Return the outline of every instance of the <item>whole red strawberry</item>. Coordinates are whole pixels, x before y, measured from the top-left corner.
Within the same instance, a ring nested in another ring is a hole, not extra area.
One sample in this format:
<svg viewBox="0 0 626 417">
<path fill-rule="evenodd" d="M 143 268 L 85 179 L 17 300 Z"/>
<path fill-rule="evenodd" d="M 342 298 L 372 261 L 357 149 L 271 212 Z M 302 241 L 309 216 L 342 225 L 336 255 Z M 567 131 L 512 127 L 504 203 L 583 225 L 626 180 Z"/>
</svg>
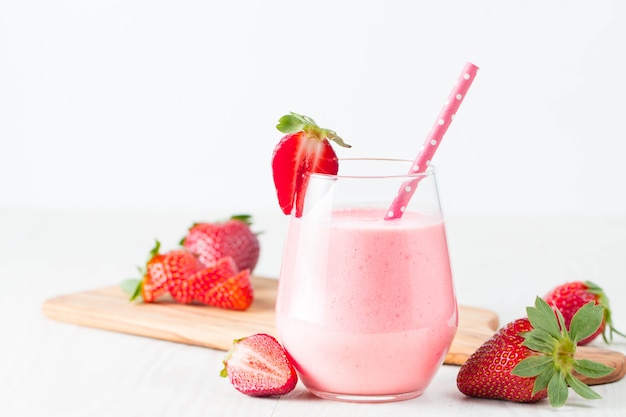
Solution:
<svg viewBox="0 0 626 417">
<path fill-rule="evenodd" d="M 479 348 L 462 366 L 457 377 L 457 384 L 460 391 L 469 396 L 488 398 L 503 399 L 520 402 L 531 402 L 538 401 L 547 397 L 547 389 L 532 394 L 534 379 L 512 375 L 513 369 L 524 359 L 534 354 L 531 350 L 523 346 L 524 339 L 521 334 L 533 329 L 528 319 L 524 318 L 513 321 L 502 328 L 488 341 Z"/>
<path fill-rule="evenodd" d="M 150 252 L 149 258 L 145 266 L 145 270 L 140 269 L 143 275 L 142 280 L 134 279 L 127 280 L 122 283 L 122 288 L 131 295 L 131 301 L 137 298 L 141 295 L 144 302 L 152 302 L 165 293 L 169 291 L 175 286 L 186 280 L 194 273 L 204 268 L 204 266 L 193 253 L 183 250 L 173 250 L 162 254 L 159 252 L 161 243 L 157 240 L 155 246 Z M 191 300 L 183 299 L 177 301 L 188 302 Z"/>
<path fill-rule="evenodd" d="M 297 218 L 302 216 L 304 197 L 308 182 L 308 173 L 338 174 L 338 159 L 330 143 L 331 140 L 343 147 L 350 147 L 333 131 L 319 127 L 314 120 L 308 117 L 294 113 L 280 117 L 277 129 L 286 134 L 279 142 L 273 152 L 272 163 L 273 177 L 279 203 L 282 210 L 287 215 L 291 213 L 295 204 Z"/>
<path fill-rule="evenodd" d="M 261 333 L 233 341 L 233 347 L 227 354 L 223 362 L 224 367 L 220 374 L 223 377 L 228 377 L 232 385 L 239 391 L 249 396 L 262 397 L 287 394 L 295 388 L 298 380 L 297 374 L 284 349 L 275 338 L 267 334 Z"/>
<path fill-rule="evenodd" d="M 597 331 L 588 337 L 578 342 L 579 345 L 585 345 L 595 339 L 601 334 L 604 340 L 607 344 L 612 342 L 614 332 L 615 333 L 626 338 L 626 336 L 613 327 L 613 323 L 611 317 L 611 311 L 609 305 L 609 300 L 602 288 L 590 281 L 573 281 L 558 286 L 553 289 L 543 297 L 546 302 L 554 308 L 559 309 L 564 318 L 565 326 L 569 329 L 570 323 L 575 313 L 586 303 L 591 302 L 605 307 L 603 321 Z"/>
<path fill-rule="evenodd" d="M 601 398 L 597 393 L 573 376 L 573 371 L 592 377 L 599 377 L 611 372 L 612 368 L 593 361 L 574 358 L 577 342 L 589 336 L 600 326 L 604 308 L 591 302 L 582 307 L 572 319 L 569 333 L 562 325 L 563 319 L 560 313 L 555 314 L 549 305 L 538 296 L 535 301 L 535 307 L 527 307 L 528 317 L 516 320 L 503 327 L 470 356 L 461 367 L 457 376 L 457 387 L 464 394 L 469 396 L 518 402 L 535 402 L 548 397 L 552 406 L 559 407 L 565 403 L 569 392 L 568 386 L 585 399 L 597 399 Z"/>
<path fill-rule="evenodd" d="M 180 241 L 184 248 L 197 255 L 201 262 L 207 266 L 213 265 L 220 259 L 227 256 L 232 257 L 240 270 L 247 269 L 253 271 L 257 264 L 260 253 L 260 245 L 257 235 L 250 228 L 250 215 L 237 215 L 224 222 L 206 223 L 196 223 L 188 230 L 187 235 Z"/>
</svg>

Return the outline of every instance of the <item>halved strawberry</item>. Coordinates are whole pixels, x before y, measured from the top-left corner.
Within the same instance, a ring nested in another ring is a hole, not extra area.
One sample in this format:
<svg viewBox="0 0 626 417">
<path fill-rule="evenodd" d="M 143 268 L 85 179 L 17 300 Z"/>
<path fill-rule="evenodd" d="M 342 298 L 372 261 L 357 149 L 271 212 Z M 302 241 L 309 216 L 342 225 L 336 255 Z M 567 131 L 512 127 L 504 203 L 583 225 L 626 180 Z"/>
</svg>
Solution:
<svg viewBox="0 0 626 417">
<path fill-rule="evenodd" d="M 188 251 L 184 250 L 172 250 L 162 254 L 159 252 L 160 248 L 160 242 L 156 241 L 154 248 L 150 252 L 149 258 L 146 263 L 145 270 L 139 269 L 143 275 L 142 279 L 130 279 L 122 282 L 122 289 L 131 295 L 131 301 L 137 298 L 141 295 L 144 302 L 153 302 L 171 288 L 179 283 L 184 281 L 194 273 L 205 267 L 195 255 Z"/>
<path fill-rule="evenodd" d="M 239 272 L 232 257 L 224 257 L 217 262 L 214 266 L 202 269 L 190 277 L 184 287 L 187 292 L 192 295 L 194 301 L 215 307 L 233 310 L 246 310 L 252 304 L 253 298 L 253 289 L 250 278 L 250 269 L 245 269 Z"/>
<path fill-rule="evenodd" d="M 237 273 L 238 271 L 232 258 L 228 257 L 220 260 L 210 267 L 203 267 L 184 277 L 184 279 L 179 279 L 173 280 L 168 283 L 168 290 L 174 299 L 180 303 L 187 304 L 193 302 L 201 289 L 199 274 L 202 273 L 203 275 L 214 274 L 221 277 L 228 277 Z"/>
<path fill-rule="evenodd" d="M 275 338 L 267 334 L 260 333 L 244 338 L 235 340 L 232 348 L 227 354 L 223 361 L 224 367 L 220 374 L 223 377 L 228 377 L 232 385 L 239 391 L 247 395 L 258 397 L 262 397 L 287 394 L 295 388 L 298 380 L 297 374 L 284 349 Z"/>
<path fill-rule="evenodd" d="M 308 174 L 313 172 L 335 175 L 338 171 L 338 159 L 330 143 L 331 140 L 343 147 L 350 147 L 333 131 L 319 127 L 314 120 L 308 117 L 294 113 L 280 117 L 277 129 L 286 134 L 279 142 L 274 150 L 272 161 L 273 176 L 280 207 L 285 214 L 291 214 L 295 203 L 297 218 L 302 215 L 304 197 L 308 182 Z"/>
<path fill-rule="evenodd" d="M 154 247 L 150 252 L 149 259 L 146 265 L 142 283 L 140 288 L 142 297 L 145 302 L 152 302 L 167 291 L 167 279 L 168 279 L 163 263 L 164 255 L 159 253 L 160 247 L 160 242 L 157 240 Z"/>
</svg>

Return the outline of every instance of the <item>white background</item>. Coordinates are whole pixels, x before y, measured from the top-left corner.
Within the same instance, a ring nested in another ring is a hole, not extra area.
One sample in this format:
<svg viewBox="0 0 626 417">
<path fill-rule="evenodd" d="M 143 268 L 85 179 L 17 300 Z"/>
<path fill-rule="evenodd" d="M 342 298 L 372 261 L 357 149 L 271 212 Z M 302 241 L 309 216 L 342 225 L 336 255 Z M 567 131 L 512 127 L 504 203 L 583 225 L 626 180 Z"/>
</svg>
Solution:
<svg viewBox="0 0 626 417">
<path fill-rule="evenodd" d="M 555 415 L 546 402 L 534 405 L 466 399 L 455 387 L 456 368 L 444 367 L 423 397 L 411 401 L 373 407 L 314 400 L 301 386 L 289 396 L 266 401 L 244 397 L 218 376 L 224 352 L 58 323 L 43 316 L 42 303 L 55 296 L 112 286 L 136 274 L 156 236 L 170 249 L 193 221 L 217 219 L 238 212 L 252 213 L 261 241 L 261 257 L 255 275 L 278 277 L 286 221 L 275 198 L 270 167 L 271 154 L 281 135 L 274 127 L 279 117 L 291 110 L 308 115 L 342 135 L 353 149 L 337 149 L 339 156 L 414 157 L 466 61 L 476 63 L 480 71 L 433 161 L 439 168 L 440 189 L 459 304 L 493 309 L 502 324 L 522 316 L 535 297 L 566 281 L 590 279 L 603 287 L 611 299 L 616 328 L 626 331 L 626 191 L 626 133 L 626 2 L 621 0 L 553 1 L 460 0 L 396 1 L 110 0 L 0 0 L 0 278 L 3 284 L 0 301 L 0 416 L 267 416 L 442 415 L 490 416 Z M 563 411 L 569 416 L 623 416 L 625 380 L 597 387 L 604 400 L 587 403 L 573 395 Z M 618 337 L 612 349 L 626 353 L 626 339 Z"/>
<path fill-rule="evenodd" d="M 624 106 L 626 95 L 626 62 L 624 58 L 626 3 L 619 1 L 325 1 L 306 2 L 290 1 L 0 0 L 0 208 L 23 208 L 176 213 L 201 212 L 210 217 L 234 212 L 279 213 L 271 179 L 270 156 L 281 135 L 274 127 L 279 116 L 293 110 L 313 117 L 322 125 L 336 130 L 354 148 L 337 151 L 340 156 L 414 157 L 466 60 L 482 68 L 435 158 L 439 170 L 442 202 L 447 213 L 549 213 L 559 215 L 620 215 L 626 213 Z"/>
</svg>

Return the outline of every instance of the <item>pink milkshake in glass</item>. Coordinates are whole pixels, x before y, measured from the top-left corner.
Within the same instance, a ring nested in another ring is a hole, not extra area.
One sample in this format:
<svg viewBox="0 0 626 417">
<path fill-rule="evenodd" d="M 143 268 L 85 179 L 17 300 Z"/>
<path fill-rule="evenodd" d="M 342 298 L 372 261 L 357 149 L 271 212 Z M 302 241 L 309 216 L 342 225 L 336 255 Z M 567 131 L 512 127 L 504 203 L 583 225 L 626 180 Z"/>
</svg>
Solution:
<svg viewBox="0 0 626 417">
<path fill-rule="evenodd" d="M 303 383 L 314 394 L 326 398 L 351 401 L 374 402 L 402 400 L 419 396 L 429 384 L 444 360 L 457 328 L 457 307 L 434 170 L 407 176 L 411 161 L 378 160 L 341 160 L 340 175 L 312 174 L 307 188 L 303 216 L 291 216 L 285 245 L 276 308 L 276 323 L 280 340 L 293 361 Z M 412 178 L 419 178 L 418 188 L 400 219 L 384 220 L 387 208 L 399 186 Z"/>
</svg>

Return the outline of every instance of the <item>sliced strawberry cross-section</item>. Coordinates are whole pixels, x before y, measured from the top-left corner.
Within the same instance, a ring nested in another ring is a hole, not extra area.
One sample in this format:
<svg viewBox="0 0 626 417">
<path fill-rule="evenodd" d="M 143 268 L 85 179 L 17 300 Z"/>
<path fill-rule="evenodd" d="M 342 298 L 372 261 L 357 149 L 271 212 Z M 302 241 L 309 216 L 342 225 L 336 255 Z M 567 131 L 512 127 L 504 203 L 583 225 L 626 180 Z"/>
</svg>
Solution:
<svg viewBox="0 0 626 417">
<path fill-rule="evenodd" d="M 280 343 L 273 336 L 263 333 L 259 333 L 244 338 L 235 340 L 232 348 L 227 354 L 223 362 L 224 367 L 220 375 L 228 378 L 235 389 L 249 396 L 263 397 L 287 394 L 295 388 L 298 378 L 294 367 Z"/>
<path fill-rule="evenodd" d="M 308 173 L 338 174 L 338 159 L 330 143 L 332 141 L 343 147 L 350 147 L 334 131 L 320 127 L 309 117 L 293 113 L 280 118 L 277 129 L 286 134 L 279 142 L 273 152 L 272 163 L 273 177 L 279 203 L 283 213 L 290 215 L 295 205 L 297 218 L 302 215 L 304 197 L 308 182 Z"/>
<path fill-rule="evenodd" d="M 187 284 L 190 292 L 193 294 L 193 300 L 210 306 L 226 309 L 235 310 L 246 310 L 252 304 L 253 298 L 253 289 L 250 278 L 250 270 L 246 269 L 239 271 L 232 257 L 224 257 L 218 261 L 215 265 L 202 269 L 190 277 Z"/>
</svg>

